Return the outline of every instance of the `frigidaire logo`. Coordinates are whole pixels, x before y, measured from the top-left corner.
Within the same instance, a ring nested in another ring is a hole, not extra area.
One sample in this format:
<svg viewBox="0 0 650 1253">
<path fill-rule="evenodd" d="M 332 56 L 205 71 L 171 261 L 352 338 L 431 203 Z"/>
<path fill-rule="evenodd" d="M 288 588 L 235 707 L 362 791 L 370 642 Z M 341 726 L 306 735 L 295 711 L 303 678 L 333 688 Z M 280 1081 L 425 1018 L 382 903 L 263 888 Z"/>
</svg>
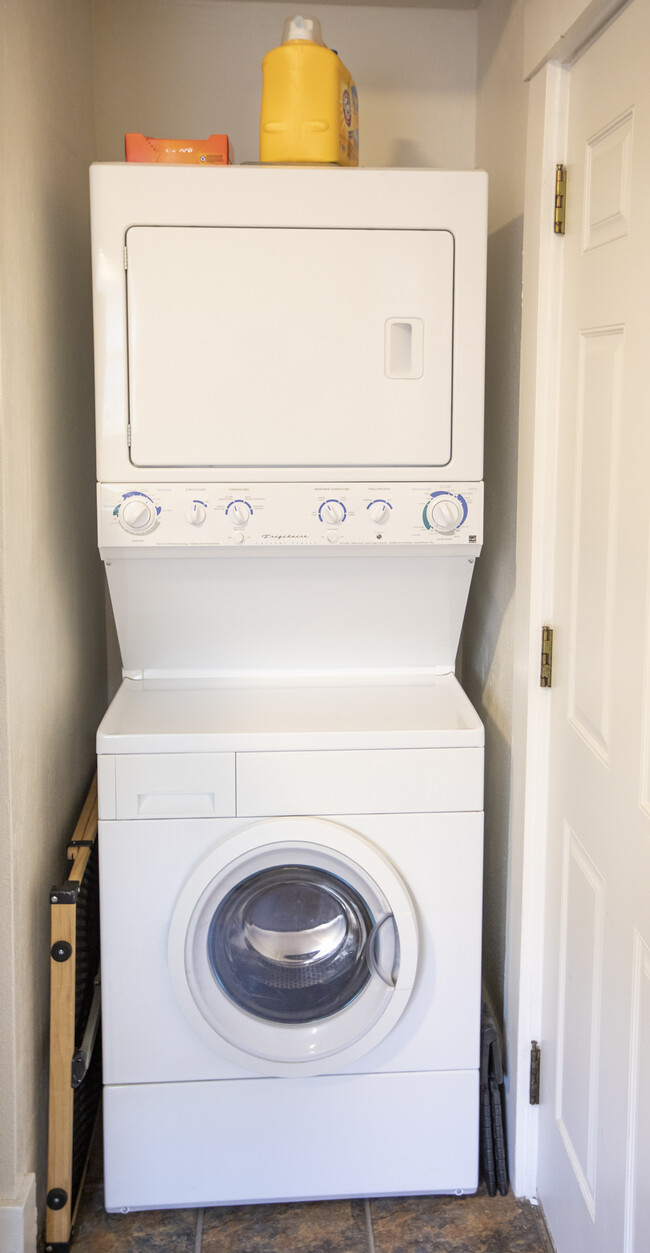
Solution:
<svg viewBox="0 0 650 1253">
<path fill-rule="evenodd" d="M 261 537 L 266 540 L 304 540 L 310 537 L 306 534 L 292 534 L 288 533 L 282 534 L 275 534 L 265 533 Z"/>
</svg>

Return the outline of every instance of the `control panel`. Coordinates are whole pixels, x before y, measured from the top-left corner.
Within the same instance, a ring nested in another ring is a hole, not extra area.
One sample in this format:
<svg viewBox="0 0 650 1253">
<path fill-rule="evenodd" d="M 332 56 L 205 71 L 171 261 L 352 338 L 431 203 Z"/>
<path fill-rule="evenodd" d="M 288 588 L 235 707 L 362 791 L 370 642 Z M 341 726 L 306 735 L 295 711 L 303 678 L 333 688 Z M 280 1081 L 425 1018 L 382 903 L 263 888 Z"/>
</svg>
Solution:
<svg viewBox="0 0 650 1253">
<path fill-rule="evenodd" d="M 479 550 L 482 543 L 483 483 L 375 483 L 345 484 L 264 483 L 208 484 L 162 483 L 143 486 L 103 484 L 98 485 L 99 542 L 101 548 L 130 547 L 160 548 L 192 546 L 219 547 L 373 547 L 377 549 L 400 545 Z"/>
</svg>

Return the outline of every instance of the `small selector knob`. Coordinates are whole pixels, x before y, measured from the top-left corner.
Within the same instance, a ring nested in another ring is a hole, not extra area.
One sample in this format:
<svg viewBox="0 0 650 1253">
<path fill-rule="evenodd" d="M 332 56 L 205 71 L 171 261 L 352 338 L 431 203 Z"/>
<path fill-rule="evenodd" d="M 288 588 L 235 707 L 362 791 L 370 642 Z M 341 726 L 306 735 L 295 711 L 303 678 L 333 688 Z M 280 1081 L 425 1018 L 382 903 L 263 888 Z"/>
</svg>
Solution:
<svg viewBox="0 0 650 1253">
<path fill-rule="evenodd" d="M 368 514 L 373 523 L 377 525 L 383 525 L 389 521 L 392 507 L 388 501 L 379 499 L 371 502 L 368 508 Z"/>
<path fill-rule="evenodd" d="M 207 516 L 207 511 L 205 503 L 199 500 L 193 500 L 189 506 L 186 513 L 187 520 L 192 526 L 199 527 L 203 525 Z"/>
<path fill-rule="evenodd" d="M 226 509 L 226 513 L 231 523 L 237 526 L 247 526 L 253 511 L 247 501 L 236 499 L 229 503 Z"/>
<path fill-rule="evenodd" d="M 329 526 L 338 526 L 345 520 L 346 514 L 346 509 L 342 502 L 332 499 L 324 502 L 321 506 L 319 512 L 319 516 L 322 522 Z"/>
<path fill-rule="evenodd" d="M 132 534 L 146 534 L 155 527 L 159 511 L 151 499 L 143 495 L 133 495 L 124 500 L 119 509 L 118 518 L 123 529 Z"/>
</svg>

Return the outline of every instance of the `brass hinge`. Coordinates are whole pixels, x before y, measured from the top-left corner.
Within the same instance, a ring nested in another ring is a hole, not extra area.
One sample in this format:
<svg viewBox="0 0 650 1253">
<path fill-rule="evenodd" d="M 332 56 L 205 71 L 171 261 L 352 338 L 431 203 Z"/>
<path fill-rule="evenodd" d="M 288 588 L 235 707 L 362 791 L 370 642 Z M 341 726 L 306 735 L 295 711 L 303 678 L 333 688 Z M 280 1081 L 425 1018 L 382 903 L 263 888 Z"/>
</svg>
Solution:
<svg viewBox="0 0 650 1253">
<path fill-rule="evenodd" d="M 565 165 L 557 163 L 556 168 L 555 197 L 554 222 L 554 233 L 564 235 L 565 231 L 566 201 L 567 183 L 567 170 Z"/>
<path fill-rule="evenodd" d="M 540 676 L 540 687 L 547 688 L 552 686 L 553 646 L 553 628 L 543 625 L 542 632 Z"/>
<path fill-rule="evenodd" d="M 540 1073 L 541 1051 L 536 1041 L 531 1041 L 530 1068 L 529 1095 L 529 1104 L 534 1105 L 539 1105 L 540 1077 Z"/>
</svg>

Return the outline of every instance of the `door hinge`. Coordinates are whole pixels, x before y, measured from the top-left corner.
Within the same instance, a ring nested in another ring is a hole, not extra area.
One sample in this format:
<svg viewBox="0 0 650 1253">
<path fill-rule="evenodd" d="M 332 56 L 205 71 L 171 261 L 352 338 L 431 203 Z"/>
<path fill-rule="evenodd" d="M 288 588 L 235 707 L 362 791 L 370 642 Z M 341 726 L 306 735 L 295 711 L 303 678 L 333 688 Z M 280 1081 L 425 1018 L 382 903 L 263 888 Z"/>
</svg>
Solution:
<svg viewBox="0 0 650 1253">
<path fill-rule="evenodd" d="M 553 648 L 553 628 L 547 626 L 543 626 L 542 631 L 541 653 L 540 676 L 540 686 L 544 688 L 552 687 Z"/>
<path fill-rule="evenodd" d="M 129 422 L 127 425 L 127 447 L 130 448 L 131 446 L 131 425 Z"/>
<path fill-rule="evenodd" d="M 555 193 L 554 224 L 554 233 L 564 235 L 565 231 L 566 203 L 567 181 L 567 169 L 565 165 L 557 163 L 556 168 Z"/>
<path fill-rule="evenodd" d="M 126 244 L 123 249 L 123 257 L 124 271 L 128 270 L 128 252 Z"/>
<path fill-rule="evenodd" d="M 529 1104 L 534 1105 L 539 1105 L 541 1050 L 536 1041 L 531 1041 L 530 1068 L 529 1095 Z"/>
</svg>

